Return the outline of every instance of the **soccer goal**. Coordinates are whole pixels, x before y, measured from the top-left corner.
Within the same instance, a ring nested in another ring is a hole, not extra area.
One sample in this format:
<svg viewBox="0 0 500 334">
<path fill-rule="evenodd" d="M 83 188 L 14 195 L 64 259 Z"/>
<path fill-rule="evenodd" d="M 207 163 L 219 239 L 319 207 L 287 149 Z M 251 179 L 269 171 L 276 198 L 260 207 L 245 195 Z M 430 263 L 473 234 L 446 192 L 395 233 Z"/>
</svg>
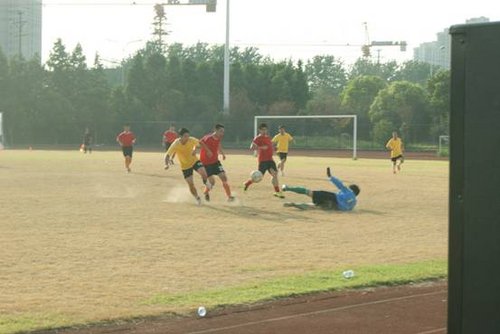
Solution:
<svg viewBox="0 0 500 334">
<path fill-rule="evenodd" d="M 283 125 L 296 137 L 300 127 L 303 130 L 304 136 L 313 136 L 317 139 L 312 147 L 317 148 L 340 149 L 352 149 L 352 159 L 357 160 L 357 115 L 295 115 L 269 116 L 259 115 L 254 117 L 254 133 L 258 134 L 258 123 L 266 120 L 278 122 Z M 338 129 L 337 134 L 334 139 L 334 128 Z M 327 145 L 326 146 L 316 145 L 316 143 Z M 291 123 L 292 119 L 295 123 Z M 299 120 L 300 124 L 296 122 Z"/>
</svg>

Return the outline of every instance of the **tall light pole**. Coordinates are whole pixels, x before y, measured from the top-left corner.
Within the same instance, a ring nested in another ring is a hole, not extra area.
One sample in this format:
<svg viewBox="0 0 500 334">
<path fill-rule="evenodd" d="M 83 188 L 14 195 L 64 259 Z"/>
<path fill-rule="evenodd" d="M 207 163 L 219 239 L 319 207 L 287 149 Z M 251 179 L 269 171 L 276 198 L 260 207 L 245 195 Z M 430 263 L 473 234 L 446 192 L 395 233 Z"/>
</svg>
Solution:
<svg viewBox="0 0 500 334">
<path fill-rule="evenodd" d="M 223 114 L 229 115 L 230 109 L 230 58 L 229 40 L 230 34 L 230 0 L 227 0 L 226 5 L 226 37 L 224 55 L 224 80 L 223 95 L 224 93 L 223 100 Z"/>
</svg>

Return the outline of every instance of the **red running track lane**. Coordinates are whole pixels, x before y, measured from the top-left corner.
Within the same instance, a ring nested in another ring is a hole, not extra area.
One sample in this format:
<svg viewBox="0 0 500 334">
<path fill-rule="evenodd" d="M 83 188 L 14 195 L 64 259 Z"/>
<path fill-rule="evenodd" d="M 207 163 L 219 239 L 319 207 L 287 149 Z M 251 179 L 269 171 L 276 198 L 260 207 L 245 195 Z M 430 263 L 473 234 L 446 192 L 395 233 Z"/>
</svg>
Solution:
<svg viewBox="0 0 500 334">
<path fill-rule="evenodd" d="M 157 318 L 124 325 L 110 325 L 103 327 L 54 331 L 45 333 L 105 334 L 116 333 L 136 334 L 141 333 L 180 333 L 201 334 L 216 333 L 221 334 L 236 333 L 240 334 L 307 333 L 324 334 L 328 333 L 405 334 L 438 334 L 446 333 L 447 284 L 443 281 L 423 284 L 342 292 L 324 293 L 245 307 L 237 307 L 215 312 L 209 310 L 206 318 Z"/>
</svg>

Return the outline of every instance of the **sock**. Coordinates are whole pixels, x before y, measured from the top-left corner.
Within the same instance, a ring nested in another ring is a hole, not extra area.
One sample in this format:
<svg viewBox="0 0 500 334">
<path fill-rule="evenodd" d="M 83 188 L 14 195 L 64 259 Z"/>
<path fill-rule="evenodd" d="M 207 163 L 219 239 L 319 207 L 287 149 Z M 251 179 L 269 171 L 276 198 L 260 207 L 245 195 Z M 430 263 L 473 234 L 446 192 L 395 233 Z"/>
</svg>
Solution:
<svg viewBox="0 0 500 334">
<path fill-rule="evenodd" d="M 308 193 L 308 189 L 304 187 L 298 186 L 287 186 L 286 190 L 289 191 L 296 192 L 294 193 L 302 194 L 306 195 Z"/>
<path fill-rule="evenodd" d="M 230 187 L 228 183 L 223 183 L 223 187 L 228 198 L 229 197 L 231 196 L 231 192 Z"/>
<path fill-rule="evenodd" d="M 280 189 L 278 185 L 274 185 L 275 192 L 280 192 Z"/>
</svg>

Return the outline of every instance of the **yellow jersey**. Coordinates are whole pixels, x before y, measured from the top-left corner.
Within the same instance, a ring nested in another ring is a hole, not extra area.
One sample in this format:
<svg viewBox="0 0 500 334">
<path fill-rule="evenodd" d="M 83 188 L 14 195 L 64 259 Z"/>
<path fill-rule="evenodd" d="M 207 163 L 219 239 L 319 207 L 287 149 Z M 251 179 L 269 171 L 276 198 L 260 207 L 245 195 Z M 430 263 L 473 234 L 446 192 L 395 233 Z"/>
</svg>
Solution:
<svg viewBox="0 0 500 334">
<path fill-rule="evenodd" d="M 399 137 L 395 139 L 393 138 L 392 138 L 387 142 L 386 147 L 390 149 L 391 149 L 391 158 L 394 158 L 402 155 L 403 153 L 403 145 L 402 141 Z"/>
<path fill-rule="evenodd" d="M 193 152 L 199 144 L 199 140 L 193 137 L 189 137 L 189 138 L 185 144 L 182 144 L 179 138 L 175 140 L 167 151 L 167 155 L 171 156 L 175 153 L 177 157 L 180 164 L 182 171 L 191 168 L 198 161 L 198 157 Z"/>
<path fill-rule="evenodd" d="M 290 143 L 293 139 L 293 138 L 290 134 L 285 132 L 284 134 L 279 133 L 275 136 L 273 137 L 272 141 L 273 143 L 277 143 L 277 152 L 280 153 L 288 153 L 289 145 L 289 141 Z"/>
</svg>

